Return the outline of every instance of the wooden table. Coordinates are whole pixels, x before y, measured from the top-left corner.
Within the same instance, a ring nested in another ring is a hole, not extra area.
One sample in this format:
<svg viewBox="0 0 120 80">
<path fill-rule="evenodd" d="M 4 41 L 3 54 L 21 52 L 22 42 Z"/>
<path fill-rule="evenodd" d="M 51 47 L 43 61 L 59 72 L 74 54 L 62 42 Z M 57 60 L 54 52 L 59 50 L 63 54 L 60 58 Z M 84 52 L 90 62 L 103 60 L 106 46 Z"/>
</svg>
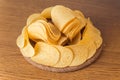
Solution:
<svg viewBox="0 0 120 80">
<path fill-rule="evenodd" d="M 0 80 L 120 80 L 120 0 L 0 0 Z M 55 73 L 41 70 L 33 66 L 26 61 L 21 54 L 17 46 L 16 45 L 16 39 L 19 34 L 20 34 L 21 30 L 25 25 L 27 17 L 32 13 L 41 12 L 44 8 L 58 4 L 61 4 L 71 8 L 80 10 L 87 16 L 85 17 L 90 17 L 96 27 L 100 29 L 102 33 L 104 39 L 104 43 L 105 45 L 102 51 L 102 53 L 100 57 L 96 62 L 89 66 L 81 70 L 73 72 L 65 73 Z"/>
</svg>

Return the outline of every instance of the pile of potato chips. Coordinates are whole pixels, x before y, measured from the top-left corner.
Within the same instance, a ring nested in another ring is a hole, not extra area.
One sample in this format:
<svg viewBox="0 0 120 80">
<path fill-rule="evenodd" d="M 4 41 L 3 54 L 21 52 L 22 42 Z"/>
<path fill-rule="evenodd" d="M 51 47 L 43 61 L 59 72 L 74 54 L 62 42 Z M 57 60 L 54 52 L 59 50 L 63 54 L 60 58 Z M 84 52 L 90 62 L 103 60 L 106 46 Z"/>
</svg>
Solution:
<svg viewBox="0 0 120 80">
<path fill-rule="evenodd" d="M 96 50 L 100 47 L 102 43 L 102 39 L 100 31 L 96 28 L 93 25 L 89 18 L 85 18 L 82 12 L 78 10 L 72 10 L 68 8 L 61 5 L 55 5 L 57 6 L 47 8 L 45 9 L 40 13 L 35 13 L 28 17 L 26 25 L 23 29 L 21 34 L 20 35 L 17 39 L 17 45 L 20 49 L 20 50 L 24 57 L 30 57 L 32 61 L 36 62 L 36 63 L 48 66 L 59 68 L 67 67 L 72 66 L 77 66 L 82 64 L 92 57 L 93 57 L 96 52 Z"/>
</svg>

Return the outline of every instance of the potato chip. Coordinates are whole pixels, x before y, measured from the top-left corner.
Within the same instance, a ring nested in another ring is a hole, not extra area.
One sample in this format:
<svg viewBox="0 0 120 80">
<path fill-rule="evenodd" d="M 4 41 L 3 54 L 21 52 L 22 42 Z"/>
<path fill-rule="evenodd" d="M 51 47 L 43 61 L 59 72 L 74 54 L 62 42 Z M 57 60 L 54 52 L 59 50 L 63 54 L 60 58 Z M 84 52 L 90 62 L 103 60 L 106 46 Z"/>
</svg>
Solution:
<svg viewBox="0 0 120 80">
<path fill-rule="evenodd" d="M 16 41 L 17 45 L 19 48 L 22 48 L 27 44 L 26 39 L 28 38 L 27 31 L 26 33 L 27 26 L 25 26 L 22 30 L 22 32 L 18 37 Z"/>
<path fill-rule="evenodd" d="M 54 36 L 55 39 L 53 39 L 57 41 L 60 37 L 61 35 L 61 33 L 58 28 L 51 23 L 47 23 L 49 24 L 49 28 L 48 26 L 50 33 L 51 31 L 52 36 L 50 37 Z"/>
<path fill-rule="evenodd" d="M 61 46 L 55 46 L 58 50 L 60 53 L 60 59 L 58 63 L 57 61 L 57 64 L 53 67 L 59 67 L 60 68 L 69 66 L 73 59 L 73 51 L 72 53 L 71 49 Z"/>
<path fill-rule="evenodd" d="M 35 40 L 33 41 L 37 40 L 40 40 L 47 41 L 47 34 L 45 26 L 40 22 L 40 20 L 37 21 L 28 26 L 28 32 L 30 39 Z"/>
<path fill-rule="evenodd" d="M 88 45 L 86 45 L 88 48 L 88 53 L 89 51 L 88 56 L 87 60 L 88 59 L 89 59 L 95 55 L 96 51 L 96 47 L 94 43 L 92 41 L 90 44 L 90 41 Z"/>
<path fill-rule="evenodd" d="M 41 13 L 41 15 L 45 18 L 51 18 L 51 11 L 53 7 L 51 7 L 44 9 Z"/>
<path fill-rule="evenodd" d="M 81 45 L 85 45 L 88 50 L 88 55 L 87 59 L 91 58 L 93 55 L 94 57 L 94 55 L 96 52 L 96 47 L 93 41 L 89 39 L 86 39 L 82 40 L 77 44 Z"/>
<path fill-rule="evenodd" d="M 25 43 L 25 39 L 24 39 L 23 35 L 19 35 L 16 41 L 16 43 L 19 48 L 23 48 Z"/>
<path fill-rule="evenodd" d="M 79 25 L 76 27 L 71 31 L 67 34 L 68 37 L 71 42 L 72 42 L 73 38 L 80 32 L 80 29 Z M 80 33 L 80 34 L 81 34 L 82 33 Z"/>
<path fill-rule="evenodd" d="M 22 46 L 24 41 L 24 47 L 21 47 L 20 50 L 23 56 L 27 57 L 31 57 L 35 55 L 34 49 L 32 45 L 30 43 L 27 31 L 27 26 L 25 26 L 22 31 L 21 38 L 24 38 L 17 43 L 21 44 Z M 19 42 L 20 42 L 21 43 L 19 43 Z"/>
<path fill-rule="evenodd" d="M 48 22 L 48 23 L 42 20 L 41 19 L 41 23 L 43 23 L 46 28 L 46 30 L 48 34 L 48 38 L 49 38 L 53 41 L 57 41 L 60 37 L 61 36 L 61 32 L 59 31 L 57 27 L 56 27 L 51 23 Z"/>
<path fill-rule="evenodd" d="M 101 35 L 100 31 L 92 25 L 91 20 L 90 22 L 89 18 L 87 24 L 83 33 L 83 40 L 88 39 L 89 39 L 89 42 L 91 42 L 91 41 L 95 43 L 96 47 L 96 49 L 98 49 L 102 43 L 102 39 L 100 35 Z"/>
<path fill-rule="evenodd" d="M 89 18 L 87 20 L 86 31 L 87 29 L 86 34 L 89 34 L 101 35 L 100 31 L 94 26 L 93 25 Z M 93 35 L 89 35 L 91 36 Z M 84 34 L 84 33 L 83 32 L 83 34 Z"/>
<path fill-rule="evenodd" d="M 66 46 L 69 48 L 73 51 L 74 55 L 74 58 L 71 64 L 69 65 L 72 66 L 77 66 L 82 64 L 87 60 L 88 54 L 88 48 L 87 50 L 86 46 L 80 45 L 72 45 L 70 46 Z"/>
<path fill-rule="evenodd" d="M 68 37 L 72 42 L 72 40 L 81 30 L 85 25 L 85 22 L 83 25 L 82 21 L 78 20 L 80 19 L 75 18 L 71 23 L 67 24 L 68 25 L 64 28 L 63 32 L 67 37 L 68 35 Z"/>
<path fill-rule="evenodd" d="M 36 55 L 30 58 L 33 60 L 33 61 L 39 64 L 41 64 L 49 66 L 53 66 L 58 62 L 60 58 L 60 54 L 58 50 L 54 47 L 46 43 L 41 42 L 37 42 L 39 43 L 36 43 L 35 47 L 35 51 Z"/>
<path fill-rule="evenodd" d="M 35 13 L 31 15 L 30 15 L 27 20 L 27 24 L 26 22 L 27 26 L 36 21 L 37 20 L 43 20 L 47 21 L 43 16 L 42 17 L 40 13 Z"/>
<path fill-rule="evenodd" d="M 53 23 L 57 26 L 60 31 L 64 30 L 63 29 L 66 25 L 67 24 L 76 17 L 74 15 L 72 11 L 71 9 L 70 11 L 70 9 L 60 5 L 53 7 L 52 11 L 51 12 L 51 16 Z"/>
<path fill-rule="evenodd" d="M 101 36 L 97 36 L 96 40 L 97 39 L 96 41 L 95 39 L 95 43 L 97 50 L 102 44 L 103 40 Z"/>
<path fill-rule="evenodd" d="M 77 17 L 81 16 L 81 17 L 85 18 L 84 14 L 80 11 L 78 10 L 74 10 L 74 12 Z"/>
<path fill-rule="evenodd" d="M 20 48 L 20 50 L 23 56 L 27 57 L 31 57 L 35 55 L 34 49 L 30 43 L 29 41 L 26 46 L 22 48 Z"/>
</svg>

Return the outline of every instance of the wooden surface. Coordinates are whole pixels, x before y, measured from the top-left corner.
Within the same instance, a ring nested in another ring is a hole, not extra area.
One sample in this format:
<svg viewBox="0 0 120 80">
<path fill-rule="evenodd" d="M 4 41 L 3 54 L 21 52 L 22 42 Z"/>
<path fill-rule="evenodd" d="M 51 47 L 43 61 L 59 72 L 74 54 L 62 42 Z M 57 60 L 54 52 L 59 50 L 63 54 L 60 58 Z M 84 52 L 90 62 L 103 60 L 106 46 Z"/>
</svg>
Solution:
<svg viewBox="0 0 120 80">
<path fill-rule="evenodd" d="M 0 0 L 0 80 L 120 80 L 120 0 Z M 102 32 L 102 33 L 104 40 L 105 45 L 103 49 L 102 53 L 99 59 L 93 64 L 81 70 L 73 72 L 65 73 L 56 73 L 40 70 L 30 64 L 24 59 L 15 43 L 17 37 L 20 33 L 22 28 L 25 24 L 27 17 L 31 14 L 37 12 L 41 12 L 44 8 L 55 5 L 60 4 L 64 5 L 73 9 L 78 9 L 82 11 L 85 15 L 90 17 L 97 28 L 99 28 Z"/>
</svg>

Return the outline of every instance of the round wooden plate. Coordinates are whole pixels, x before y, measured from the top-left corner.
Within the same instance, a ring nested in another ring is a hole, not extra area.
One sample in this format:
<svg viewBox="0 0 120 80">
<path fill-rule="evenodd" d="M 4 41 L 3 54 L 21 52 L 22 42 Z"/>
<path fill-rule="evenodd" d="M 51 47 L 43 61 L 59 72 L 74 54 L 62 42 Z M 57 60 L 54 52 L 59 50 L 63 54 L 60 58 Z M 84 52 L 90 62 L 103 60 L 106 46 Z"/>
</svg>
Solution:
<svg viewBox="0 0 120 80">
<path fill-rule="evenodd" d="M 70 66 L 63 68 L 58 68 L 47 66 L 33 62 L 30 58 L 26 57 L 24 57 L 28 62 L 37 67 L 43 70 L 45 70 L 55 72 L 69 72 L 78 70 L 83 68 L 89 65 L 97 59 L 100 54 L 102 50 L 102 46 L 98 49 L 97 50 L 94 56 L 92 57 L 82 64 L 77 66 L 72 66 L 68 67 Z"/>
</svg>

